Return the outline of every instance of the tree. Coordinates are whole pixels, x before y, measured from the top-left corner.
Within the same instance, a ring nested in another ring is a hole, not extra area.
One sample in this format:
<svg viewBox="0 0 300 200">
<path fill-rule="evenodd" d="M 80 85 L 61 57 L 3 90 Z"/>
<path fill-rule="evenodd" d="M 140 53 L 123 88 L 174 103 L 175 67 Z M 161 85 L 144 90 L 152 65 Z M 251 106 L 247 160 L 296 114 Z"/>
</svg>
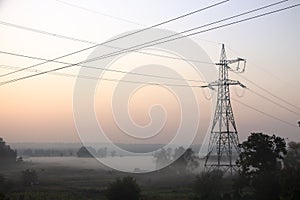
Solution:
<svg viewBox="0 0 300 200">
<path fill-rule="evenodd" d="M 36 184 L 37 184 L 38 179 L 37 172 L 33 169 L 25 169 L 27 170 L 23 170 L 22 173 L 22 182 L 24 186 L 32 186 Z"/>
<path fill-rule="evenodd" d="M 129 176 L 125 176 L 127 177 L 123 177 L 123 179 L 118 178 L 113 182 L 109 185 L 106 191 L 106 197 L 110 200 L 135 200 L 139 200 L 140 198 L 140 194 L 141 190 L 135 179 Z"/>
<path fill-rule="evenodd" d="M 283 138 L 278 137 L 274 135 L 270 136 L 262 133 L 252 133 L 248 138 L 248 140 L 239 145 L 241 152 L 237 161 L 237 164 L 241 171 L 248 176 L 251 176 L 256 174 L 260 174 L 266 172 L 277 170 L 281 168 L 280 161 L 283 161 L 283 156 L 287 153 L 286 148 L 286 144 Z"/>
<path fill-rule="evenodd" d="M 96 152 L 95 149 L 91 148 L 93 147 L 87 147 L 83 146 L 78 150 L 77 155 L 77 157 L 93 157 L 93 153 L 95 156 Z"/>
<path fill-rule="evenodd" d="M 281 185 L 281 198 L 287 200 L 294 200 L 299 199 L 300 195 L 300 143 L 292 142 L 291 141 L 288 145 L 288 150 L 286 155 L 284 159 L 284 168 L 281 173 L 281 177 L 280 181 Z"/>
<path fill-rule="evenodd" d="M 175 149 L 175 152 L 174 159 L 178 159 L 171 165 L 174 166 L 178 171 L 178 172 L 182 174 L 192 170 L 196 168 L 199 164 L 196 156 L 191 148 L 189 148 L 185 150 L 184 149 L 183 147 L 178 147 L 180 148 Z"/>
<path fill-rule="evenodd" d="M 300 169 L 300 143 L 292 142 L 291 141 L 288 145 L 288 150 L 286 155 L 284 159 L 284 167 L 288 169 L 296 169 L 294 170 Z"/>
<path fill-rule="evenodd" d="M 286 144 L 283 138 L 278 137 L 274 135 L 270 136 L 262 133 L 251 133 L 247 140 L 241 144 L 240 143 L 241 152 L 237 161 L 237 166 L 239 167 L 241 176 L 247 180 L 247 185 L 253 188 L 255 192 L 255 199 L 259 200 L 262 199 L 270 199 L 274 200 L 279 199 L 280 193 L 280 184 L 279 179 L 280 175 L 280 171 L 282 168 L 281 164 L 284 156 L 287 153 L 286 148 Z"/>
<path fill-rule="evenodd" d="M 223 186 L 223 173 L 220 171 L 216 170 L 214 171 L 208 172 L 204 172 L 197 176 L 194 185 L 194 190 L 200 200 L 220 200 L 221 198 L 224 187 Z"/>
<path fill-rule="evenodd" d="M 16 151 L 11 149 L 9 145 L 6 145 L 5 141 L 1 138 L 0 139 L 0 160 L 1 166 L 3 166 L 7 164 L 12 164 L 16 163 L 16 159 L 17 153 Z"/>
<path fill-rule="evenodd" d="M 159 169 L 163 167 L 167 166 L 167 164 L 169 164 L 171 160 L 170 156 L 167 151 L 163 148 L 159 151 L 154 153 L 156 154 L 152 155 L 154 156 L 156 165 L 156 168 Z"/>
</svg>

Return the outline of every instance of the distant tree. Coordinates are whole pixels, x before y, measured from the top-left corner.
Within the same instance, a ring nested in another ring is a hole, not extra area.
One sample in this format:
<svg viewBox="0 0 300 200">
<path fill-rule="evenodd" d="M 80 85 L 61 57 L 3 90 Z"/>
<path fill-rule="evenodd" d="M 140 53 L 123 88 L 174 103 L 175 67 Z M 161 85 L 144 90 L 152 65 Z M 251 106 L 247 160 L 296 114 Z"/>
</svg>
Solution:
<svg viewBox="0 0 300 200">
<path fill-rule="evenodd" d="M 111 157 L 115 157 L 116 155 L 116 151 L 114 150 L 112 151 L 111 152 Z"/>
<path fill-rule="evenodd" d="M 27 169 L 22 171 L 22 177 L 21 175 L 23 185 L 26 186 L 32 186 L 36 184 L 37 184 L 38 179 L 37 172 L 33 169 Z"/>
<path fill-rule="evenodd" d="M 25 149 L 23 153 L 24 156 L 29 156 L 29 157 L 33 156 L 33 152 L 32 149 Z"/>
<path fill-rule="evenodd" d="M 8 164 L 12 164 L 16 163 L 17 152 L 16 151 L 11 149 L 9 145 L 6 145 L 5 141 L 1 138 L 0 139 L 0 160 L 1 166 L 7 165 Z"/>
<path fill-rule="evenodd" d="M 153 155 L 155 159 L 156 167 L 158 169 L 164 167 L 168 164 L 170 163 L 171 159 L 167 151 L 163 148 L 159 151 L 158 151 Z"/>
<path fill-rule="evenodd" d="M 278 137 L 274 135 L 270 136 L 262 133 L 251 133 L 247 140 L 240 145 L 241 152 L 237 161 L 237 166 L 239 167 L 241 176 L 247 180 L 247 185 L 253 188 L 255 192 L 255 199 L 258 200 L 270 199 L 274 200 L 278 200 L 280 195 L 280 182 L 279 184 L 280 171 L 282 168 L 281 164 L 283 159 L 283 157 L 286 153 L 286 144 L 283 138 Z"/>
<path fill-rule="evenodd" d="M 118 178 L 113 182 L 109 185 L 106 191 L 106 196 L 108 199 L 109 200 L 139 200 L 141 196 L 141 194 L 140 196 L 141 190 L 135 179 L 129 176 L 127 176 L 122 179 Z"/>
<path fill-rule="evenodd" d="M 181 174 L 191 171 L 197 167 L 198 167 L 199 164 L 197 156 L 196 156 L 191 148 L 189 148 L 185 150 L 183 147 L 178 147 L 180 148 L 175 149 L 175 152 L 174 159 L 176 159 L 174 163 L 172 163 L 172 167 L 176 168 L 177 171 Z"/>
<path fill-rule="evenodd" d="M 199 175 L 196 178 L 196 180 L 194 184 L 194 191 L 196 194 L 198 199 L 203 200 L 220 200 L 224 189 L 223 178 L 223 173 L 220 171 L 214 170 L 216 171 L 207 172 L 203 172 Z"/>
<path fill-rule="evenodd" d="M 93 147 L 87 147 L 83 146 L 78 150 L 77 155 L 79 157 L 93 157 L 93 153 L 95 156 L 96 152 L 95 149 L 91 148 Z"/>
<path fill-rule="evenodd" d="M 107 156 L 107 147 L 102 148 L 98 149 L 97 154 L 99 157 L 103 158 Z"/>
</svg>

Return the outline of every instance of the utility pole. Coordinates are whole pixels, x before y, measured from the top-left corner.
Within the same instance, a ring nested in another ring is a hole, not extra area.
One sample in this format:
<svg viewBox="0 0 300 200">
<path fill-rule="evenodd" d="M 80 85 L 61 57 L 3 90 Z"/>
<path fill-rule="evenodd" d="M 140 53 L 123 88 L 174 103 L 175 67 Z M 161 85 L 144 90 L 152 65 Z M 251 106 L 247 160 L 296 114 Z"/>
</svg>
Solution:
<svg viewBox="0 0 300 200">
<path fill-rule="evenodd" d="M 219 67 L 219 79 L 203 87 L 208 87 L 212 89 L 216 87 L 218 91 L 217 96 L 217 101 L 212 125 L 211 130 L 207 156 L 205 162 L 205 171 L 211 171 L 217 169 L 222 171 L 225 173 L 233 173 L 236 169 L 235 159 L 234 157 L 238 156 L 240 151 L 238 146 L 239 142 L 238 134 L 230 99 L 230 91 L 229 89 L 231 85 L 238 85 L 245 89 L 245 86 L 238 81 L 232 80 L 229 79 L 228 71 L 230 70 L 238 73 L 242 73 L 245 71 L 246 61 L 245 59 L 239 58 L 232 60 L 227 60 L 225 49 L 225 45 L 223 43 L 222 46 L 220 58 L 220 62 L 215 64 Z M 229 65 L 237 62 L 237 66 L 234 70 L 229 67 Z"/>
</svg>

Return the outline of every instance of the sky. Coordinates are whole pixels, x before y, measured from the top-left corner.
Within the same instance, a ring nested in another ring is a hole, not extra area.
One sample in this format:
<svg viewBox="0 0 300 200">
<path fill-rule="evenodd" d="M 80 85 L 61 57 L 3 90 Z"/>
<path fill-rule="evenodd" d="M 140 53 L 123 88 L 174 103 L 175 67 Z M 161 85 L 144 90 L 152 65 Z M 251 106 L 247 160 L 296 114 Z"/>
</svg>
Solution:
<svg viewBox="0 0 300 200">
<path fill-rule="evenodd" d="M 244 90 L 235 86 L 231 86 L 231 97 L 255 109 L 272 116 L 272 118 L 232 100 L 232 105 L 240 139 L 244 141 L 251 132 L 264 132 L 270 134 L 276 134 L 289 140 L 300 141 L 300 130 L 297 123 L 300 119 L 300 88 L 299 84 L 300 64 L 299 56 L 300 48 L 300 26 L 298 25 L 300 17 L 299 6 L 292 9 L 246 22 L 192 36 L 189 38 L 203 48 L 212 62 L 218 62 L 220 51 L 220 42 L 225 44 L 228 60 L 240 57 L 247 59 L 246 71 L 241 76 L 230 71 L 230 78 L 241 82 L 250 89 Z M 76 0 L 47 0 L 43 1 L 33 0 L 0 0 L 0 51 L 21 54 L 49 59 L 70 53 L 91 46 L 90 44 L 24 30 L 4 25 L 4 22 L 11 23 L 65 36 L 100 43 L 125 32 L 147 27 L 152 25 L 218 2 L 205 0 L 201 1 L 191 0 L 187 1 L 173 0 L 160 1 L 134 0 L 123 1 L 119 0 L 104 1 L 88 0 L 84 1 Z M 78 78 L 45 74 L 36 77 L 0 86 L 0 135 L 8 142 L 80 142 L 80 135 L 74 111 L 74 90 Z M 171 93 L 168 87 L 134 84 L 140 92 L 133 92 L 129 100 L 123 101 L 125 94 L 118 97 L 117 103 L 111 105 L 112 92 L 115 88 L 117 82 L 102 82 L 97 87 L 94 97 L 95 115 L 111 139 L 120 142 L 129 142 L 113 121 L 123 115 L 117 110 L 119 105 L 126 104 L 132 121 L 138 127 L 145 127 L 152 123 L 163 127 L 161 131 L 162 135 L 150 139 L 147 143 L 161 143 L 171 140 L 172 136 L 180 124 L 181 117 L 180 104 L 182 99 Z M 163 29 L 178 32 L 275 2 L 268 0 L 254 0 L 250 1 L 232 0 L 221 5 L 159 27 Z M 110 67 L 117 70 L 130 71 L 132 66 L 145 65 L 161 65 L 172 66 L 179 75 L 191 79 L 201 79 L 188 64 L 182 61 L 168 61 L 162 58 L 156 58 L 133 53 L 112 63 Z M 33 68 L 38 71 L 24 71 L 6 76 L 1 75 L 21 67 L 27 67 L 42 61 L 13 56 L 0 53 L 0 77 L 1 82 L 47 70 L 63 66 L 54 62 Z M 193 88 L 192 92 L 197 96 L 198 107 L 193 107 L 192 101 L 187 107 L 191 112 L 199 108 L 201 112 L 201 117 L 195 142 L 201 143 L 211 124 L 210 120 L 214 111 L 213 102 L 206 100 L 200 88 Z M 75 63 L 86 59 L 95 52 L 94 48 L 81 53 L 64 58 L 59 61 Z M 117 79 L 125 78 L 144 82 L 146 78 L 118 74 L 106 71 L 102 78 Z M 299 3 L 295 0 L 291 0 L 265 10 L 272 10 Z M 77 75 L 81 67 L 72 67 L 59 72 Z M 170 52 L 163 53 L 156 48 L 144 51 L 171 56 Z M 148 71 L 157 75 L 166 76 L 171 73 L 158 70 Z M 180 82 L 164 80 L 164 83 L 180 84 Z M 163 109 L 155 110 L 155 105 L 162 105 Z M 128 123 L 124 122 L 123 127 L 128 125 L 127 129 L 131 130 Z M 217 80 L 217 72 L 215 77 L 206 81 Z M 111 109 L 115 109 L 115 116 L 112 115 Z M 265 98 L 256 95 L 250 91 L 258 93 Z M 141 140 L 131 140 L 137 144 Z M 206 96 L 209 92 L 216 93 L 206 89 Z M 129 40 L 125 44 L 135 43 Z M 187 96 L 183 101 L 188 101 Z"/>
</svg>

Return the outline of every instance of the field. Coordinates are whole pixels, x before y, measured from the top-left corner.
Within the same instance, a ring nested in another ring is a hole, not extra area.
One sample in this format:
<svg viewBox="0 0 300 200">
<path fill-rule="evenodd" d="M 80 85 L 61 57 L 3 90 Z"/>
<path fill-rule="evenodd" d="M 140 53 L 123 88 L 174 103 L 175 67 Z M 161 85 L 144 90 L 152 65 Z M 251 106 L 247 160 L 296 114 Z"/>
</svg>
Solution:
<svg viewBox="0 0 300 200">
<path fill-rule="evenodd" d="M 141 187 L 142 191 L 143 199 L 191 199 L 192 195 L 192 186 L 195 176 L 194 174 L 184 175 L 179 175 L 175 173 L 166 173 L 166 171 L 155 172 L 143 174 L 131 174 L 118 172 L 102 165 L 93 158 L 78 158 L 74 157 L 62 158 L 56 158 L 51 157 L 47 158 L 35 158 L 27 159 L 22 163 L 18 164 L 18 166 L 4 169 L 1 169 L 0 174 L 4 175 L 5 179 L 9 181 L 9 186 L 7 190 L 7 196 L 11 199 L 66 199 L 106 199 L 104 193 L 106 186 L 118 177 L 129 176 L 127 175 L 133 176 Z M 21 182 L 21 174 L 24 169 L 33 169 L 37 172 L 38 178 L 38 182 L 31 186 L 23 186 Z"/>
</svg>

